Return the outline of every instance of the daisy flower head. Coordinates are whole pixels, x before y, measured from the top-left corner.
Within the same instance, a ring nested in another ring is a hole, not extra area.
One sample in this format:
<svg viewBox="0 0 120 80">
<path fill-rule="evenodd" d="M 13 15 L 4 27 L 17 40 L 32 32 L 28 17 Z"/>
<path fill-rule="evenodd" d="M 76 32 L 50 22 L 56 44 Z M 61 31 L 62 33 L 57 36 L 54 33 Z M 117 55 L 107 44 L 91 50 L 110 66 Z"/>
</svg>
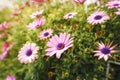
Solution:
<svg viewBox="0 0 120 80">
<path fill-rule="evenodd" d="M 39 37 L 41 40 L 44 39 L 45 39 L 51 36 L 53 32 L 53 30 L 51 29 L 45 29 L 47 30 L 42 30 L 44 31 L 40 32 Z"/>
<path fill-rule="evenodd" d="M 0 24 L 0 31 L 2 31 L 11 26 L 9 25 L 11 24 L 6 23 L 8 22 L 4 22 Z"/>
<path fill-rule="evenodd" d="M 38 25 L 34 20 L 32 23 L 28 23 L 30 24 L 26 27 L 29 28 L 31 30 L 36 30 L 36 26 L 38 26 Z"/>
<path fill-rule="evenodd" d="M 96 11 L 90 15 L 87 19 L 88 23 L 92 24 L 92 25 L 96 24 L 100 24 L 105 22 L 105 20 L 109 20 L 110 18 L 108 14 L 106 12 L 102 11 Z"/>
<path fill-rule="evenodd" d="M 104 58 L 105 61 L 107 61 L 109 57 L 110 55 L 111 57 L 111 54 L 116 52 L 118 51 L 113 49 L 117 46 L 116 45 L 112 46 L 111 47 L 112 43 L 113 42 L 111 42 L 106 45 L 101 42 L 99 42 L 98 45 L 97 49 L 99 49 L 94 51 L 95 52 L 94 56 L 99 56 L 98 59 L 99 60 L 102 58 Z"/>
<path fill-rule="evenodd" d="M 18 10 L 12 14 L 11 15 L 10 17 L 12 18 L 19 15 L 20 13 L 21 15 L 21 10 Z"/>
<path fill-rule="evenodd" d="M 62 33 L 61 32 L 59 36 L 57 35 L 52 36 L 52 37 L 47 44 L 48 49 L 47 47 L 46 52 L 47 50 L 46 56 L 50 56 L 50 57 L 54 55 L 55 54 L 56 54 L 56 58 L 58 58 L 59 59 L 64 51 L 65 51 L 69 48 L 73 46 L 72 42 L 73 44 L 73 38 L 70 38 L 70 34 Z"/>
<path fill-rule="evenodd" d="M 30 0 L 33 2 L 39 3 L 44 2 L 50 1 L 48 0 Z"/>
<path fill-rule="evenodd" d="M 5 38 L 6 37 L 6 33 L 1 33 L 0 36 L 0 38 Z"/>
<path fill-rule="evenodd" d="M 2 54 L 0 54 L 0 60 L 2 60 L 7 57 L 10 50 L 13 46 L 15 44 L 9 44 L 7 41 L 3 43 L 2 48 L 1 50 Z"/>
<path fill-rule="evenodd" d="M 74 17 L 77 13 L 75 12 L 71 12 L 62 17 L 65 19 L 70 19 Z"/>
<path fill-rule="evenodd" d="M 39 18 L 41 19 L 38 19 L 29 24 L 27 27 L 28 28 L 31 30 L 35 30 L 40 27 L 44 25 L 45 23 L 45 19 L 43 18 Z"/>
<path fill-rule="evenodd" d="M 106 5 L 109 9 L 118 8 L 120 8 L 120 0 L 111 0 L 113 1 L 109 1 Z"/>
<path fill-rule="evenodd" d="M 86 0 L 72 0 L 76 3 L 79 4 L 83 4 Z"/>
<path fill-rule="evenodd" d="M 8 55 L 8 54 L 7 50 L 5 53 L 4 51 L 1 55 L 0 53 L 0 60 L 1 60 L 5 59 Z"/>
<path fill-rule="evenodd" d="M 5 80 L 16 80 L 15 76 L 11 75 L 8 75 Z"/>
<path fill-rule="evenodd" d="M 40 14 L 43 14 L 44 10 L 42 8 L 42 10 L 35 12 L 30 15 L 31 18 L 38 18 L 42 15 Z"/>
<path fill-rule="evenodd" d="M 37 53 L 39 49 L 38 45 L 37 47 L 35 43 L 26 43 L 21 49 L 19 52 L 18 56 L 18 60 L 22 63 L 28 64 L 26 63 L 33 63 L 31 62 L 36 61 L 34 60 L 38 58 L 38 54 Z"/>
</svg>

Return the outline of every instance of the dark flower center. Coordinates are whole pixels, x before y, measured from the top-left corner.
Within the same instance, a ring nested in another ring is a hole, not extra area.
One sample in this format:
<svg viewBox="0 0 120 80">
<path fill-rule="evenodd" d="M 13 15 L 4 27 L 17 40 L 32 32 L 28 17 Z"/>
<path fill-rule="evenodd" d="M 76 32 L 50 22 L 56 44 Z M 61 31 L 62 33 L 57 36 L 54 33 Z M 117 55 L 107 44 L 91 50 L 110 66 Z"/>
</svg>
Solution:
<svg viewBox="0 0 120 80">
<path fill-rule="evenodd" d="M 68 16 L 72 16 L 72 14 L 68 14 Z"/>
<path fill-rule="evenodd" d="M 43 36 L 48 36 L 50 34 L 47 32 L 43 34 L 45 35 Z"/>
<path fill-rule="evenodd" d="M 99 20 L 103 17 L 100 15 L 98 15 L 94 17 L 95 20 Z"/>
<path fill-rule="evenodd" d="M 31 56 L 32 54 L 32 50 L 30 49 L 28 50 L 27 50 L 26 54 L 27 56 Z"/>
<path fill-rule="evenodd" d="M 115 4 L 112 6 L 119 6 L 119 4 Z"/>
<path fill-rule="evenodd" d="M 59 43 L 57 46 L 57 50 L 60 50 L 64 48 L 66 46 L 62 43 Z"/>
<path fill-rule="evenodd" d="M 105 54 L 109 54 L 111 50 L 108 48 L 106 47 L 101 49 L 101 53 Z"/>
</svg>

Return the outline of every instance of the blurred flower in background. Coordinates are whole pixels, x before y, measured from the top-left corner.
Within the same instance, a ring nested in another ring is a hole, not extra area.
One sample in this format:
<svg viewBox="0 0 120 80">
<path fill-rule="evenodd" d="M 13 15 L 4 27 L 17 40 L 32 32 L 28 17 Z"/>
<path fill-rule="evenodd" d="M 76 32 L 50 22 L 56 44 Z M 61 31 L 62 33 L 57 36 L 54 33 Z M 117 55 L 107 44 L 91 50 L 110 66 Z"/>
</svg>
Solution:
<svg viewBox="0 0 120 80">
<path fill-rule="evenodd" d="M 19 15 L 21 12 L 21 10 L 18 10 L 12 14 L 11 15 L 10 17 L 12 18 Z"/>
<path fill-rule="evenodd" d="M 72 0 L 78 4 L 82 4 L 87 0 Z"/>
<path fill-rule="evenodd" d="M 15 76 L 11 75 L 8 75 L 5 80 L 16 80 Z"/>
<path fill-rule="evenodd" d="M 40 14 L 43 14 L 44 10 L 42 8 L 42 10 L 35 12 L 30 15 L 31 18 L 38 18 L 42 15 Z"/>
<path fill-rule="evenodd" d="M 37 19 L 31 23 L 27 26 L 29 29 L 34 30 L 44 25 L 45 23 L 45 18 L 40 18 L 38 19 Z"/>
<path fill-rule="evenodd" d="M 71 12 L 67 14 L 62 18 L 66 19 L 69 19 L 74 17 L 77 13 L 75 12 Z"/>
<path fill-rule="evenodd" d="M 6 23 L 8 22 L 4 22 L 0 24 L 0 31 L 6 30 L 5 29 L 10 27 L 10 24 Z"/>
<path fill-rule="evenodd" d="M 50 0 L 30 0 L 33 2 L 41 3 L 42 2 L 46 2 Z"/>
<path fill-rule="evenodd" d="M 13 44 L 9 44 L 7 41 L 3 43 L 2 50 L 1 49 L 2 54 L 0 54 L 0 60 L 2 60 L 8 56 L 9 51 L 13 46 Z"/>
<path fill-rule="evenodd" d="M 107 7 L 111 9 L 114 8 L 120 8 L 120 0 L 112 0 L 114 1 L 109 1 L 106 5 Z"/>
<path fill-rule="evenodd" d="M 5 38 L 6 37 L 6 33 L 1 33 L 0 36 L 0 38 Z"/>
</svg>

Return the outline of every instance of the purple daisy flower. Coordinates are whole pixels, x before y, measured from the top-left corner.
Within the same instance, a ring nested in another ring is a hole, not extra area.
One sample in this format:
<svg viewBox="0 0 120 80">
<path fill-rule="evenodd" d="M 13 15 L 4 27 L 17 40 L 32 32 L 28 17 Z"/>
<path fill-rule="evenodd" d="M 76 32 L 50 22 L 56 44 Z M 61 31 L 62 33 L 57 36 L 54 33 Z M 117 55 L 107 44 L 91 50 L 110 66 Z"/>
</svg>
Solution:
<svg viewBox="0 0 120 80">
<path fill-rule="evenodd" d="M 10 27 L 10 24 L 6 23 L 8 22 L 4 22 L 0 24 L 0 31 L 2 31 Z"/>
<path fill-rule="evenodd" d="M 109 1 L 106 5 L 109 9 L 116 8 L 120 8 L 120 0 L 115 0 L 113 1 Z"/>
<path fill-rule="evenodd" d="M 30 15 L 31 18 L 39 18 L 40 16 L 44 11 L 43 8 L 42 10 L 35 12 Z"/>
<path fill-rule="evenodd" d="M 8 56 L 9 51 L 13 46 L 15 44 L 11 44 L 11 46 L 7 41 L 5 42 L 4 43 L 2 47 L 2 54 L 0 54 L 0 60 L 2 60 Z"/>
<path fill-rule="evenodd" d="M 82 4 L 87 0 L 72 0 L 78 4 Z"/>
<path fill-rule="evenodd" d="M 109 56 L 111 56 L 111 54 L 116 52 L 118 51 L 113 49 L 117 46 L 116 45 L 112 46 L 111 47 L 112 43 L 113 42 L 111 42 L 106 45 L 101 42 L 102 43 L 98 43 L 98 47 L 97 48 L 98 50 L 93 51 L 95 52 L 94 56 L 99 56 L 98 60 L 101 60 L 99 59 L 104 58 L 105 61 L 107 61 Z"/>
<path fill-rule="evenodd" d="M 31 23 L 27 26 L 29 29 L 34 30 L 44 25 L 45 23 L 45 19 L 43 18 L 39 18 L 41 19 L 38 19 Z"/>
<path fill-rule="evenodd" d="M 19 52 L 18 59 L 21 63 L 25 63 L 25 64 L 33 62 L 37 57 L 38 59 L 38 55 L 37 52 L 39 49 L 38 45 L 37 47 L 35 43 L 26 43 L 21 49 Z"/>
<path fill-rule="evenodd" d="M 5 38 L 6 37 L 6 33 L 1 33 L 0 36 L 0 38 Z"/>
<path fill-rule="evenodd" d="M 41 40 L 44 39 L 45 39 L 51 36 L 53 32 L 53 30 L 51 29 L 45 29 L 47 30 L 42 30 L 44 31 L 40 32 L 39 37 Z"/>
<path fill-rule="evenodd" d="M 11 75 L 8 75 L 5 80 L 16 80 L 15 76 Z"/>
<path fill-rule="evenodd" d="M 19 15 L 20 13 L 21 15 L 21 10 L 18 10 L 12 14 L 11 15 L 10 17 L 12 18 Z"/>
<path fill-rule="evenodd" d="M 59 59 L 64 51 L 66 50 L 72 46 L 73 46 L 72 42 L 73 44 L 73 38 L 70 38 L 70 34 L 67 35 L 66 33 L 60 33 L 59 37 L 58 35 L 54 35 L 49 41 L 47 44 L 48 47 L 50 47 L 46 49 L 47 53 L 46 52 L 46 56 L 54 56 L 52 55 L 56 54 L 56 57 Z"/>
<path fill-rule="evenodd" d="M 74 17 L 77 13 L 75 12 L 71 12 L 62 17 L 65 19 L 69 19 Z"/>
<path fill-rule="evenodd" d="M 92 24 L 92 25 L 100 23 L 99 24 L 106 22 L 105 21 L 105 20 L 109 20 L 110 18 L 107 14 L 106 12 L 102 11 L 96 11 L 87 18 L 88 22 L 88 23 Z"/>
<path fill-rule="evenodd" d="M 0 60 L 1 60 L 5 59 L 8 55 L 8 53 L 9 52 L 5 51 L 1 54 L 0 55 Z"/>
<path fill-rule="evenodd" d="M 39 3 L 44 2 L 50 1 L 48 0 L 30 0 L 33 2 Z"/>
</svg>

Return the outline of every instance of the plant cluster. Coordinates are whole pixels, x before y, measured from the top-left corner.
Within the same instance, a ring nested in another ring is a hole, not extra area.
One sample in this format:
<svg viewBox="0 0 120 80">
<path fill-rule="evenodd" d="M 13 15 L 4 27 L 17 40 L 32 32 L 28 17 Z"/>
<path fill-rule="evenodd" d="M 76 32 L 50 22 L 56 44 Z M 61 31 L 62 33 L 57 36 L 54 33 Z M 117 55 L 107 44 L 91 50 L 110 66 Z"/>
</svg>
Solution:
<svg viewBox="0 0 120 80">
<path fill-rule="evenodd" d="M 120 75 L 120 73 L 116 74 L 114 69 L 110 68 L 113 72 L 106 75 L 106 71 L 107 63 L 110 60 L 116 61 L 120 61 L 119 47 L 120 43 L 120 4 L 120 0 L 109 1 L 105 0 L 99 5 L 96 4 L 96 2 L 87 6 L 87 12 L 83 4 L 88 0 L 67 0 L 63 1 L 45 0 L 33 0 L 21 5 L 14 12 L 6 9 L 0 12 L 0 24 L 0 44 L 1 48 L 0 61 L 0 80 L 44 80 L 105 80 L 106 77 L 111 80 L 119 80 L 120 78 L 118 75 Z"/>
</svg>

